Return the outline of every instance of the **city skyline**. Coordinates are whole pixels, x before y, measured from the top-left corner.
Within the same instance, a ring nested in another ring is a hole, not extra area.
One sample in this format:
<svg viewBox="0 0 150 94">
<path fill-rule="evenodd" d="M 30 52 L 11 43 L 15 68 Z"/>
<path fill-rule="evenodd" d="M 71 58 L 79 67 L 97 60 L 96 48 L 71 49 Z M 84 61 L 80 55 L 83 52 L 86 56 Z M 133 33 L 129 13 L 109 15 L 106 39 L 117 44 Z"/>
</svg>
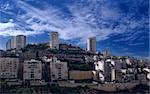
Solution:
<svg viewBox="0 0 150 94">
<path fill-rule="evenodd" d="M 14 1 L 8 0 L 2 0 L 0 4 L 1 5 L 0 10 L 0 15 L 1 13 L 0 20 L 0 49 L 5 49 L 6 42 L 11 36 L 20 35 L 26 35 L 29 43 L 40 43 L 44 42 L 49 43 L 49 32 L 54 31 L 58 31 L 60 34 L 60 43 L 67 43 L 79 46 L 86 49 L 86 44 L 87 38 L 95 36 L 97 39 L 97 51 L 102 51 L 106 48 L 108 48 L 112 54 L 117 55 L 122 55 L 139 57 L 148 58 L 149 52 L 149 44 L 148 9 L 148 1 L 140 0 L 135 0 L 117 1 L 113 2 L 113 0 L 81 0 L 77 1 L 69 0 L 71 1 L 65 0 L 45 0 L 43 3 L 39 0 L 12 0 Z"/>
</svg>

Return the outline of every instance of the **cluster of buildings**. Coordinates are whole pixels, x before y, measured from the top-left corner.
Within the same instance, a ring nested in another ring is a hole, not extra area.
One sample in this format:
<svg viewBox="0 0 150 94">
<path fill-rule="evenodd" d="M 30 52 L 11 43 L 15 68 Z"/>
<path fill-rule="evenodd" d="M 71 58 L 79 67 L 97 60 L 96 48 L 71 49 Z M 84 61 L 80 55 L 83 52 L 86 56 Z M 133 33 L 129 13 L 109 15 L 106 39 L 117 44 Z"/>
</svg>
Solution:
<svg viewBox="0 0 150 94">
<path fill-rule="evenodd" d="M 59 41 L 59 36 L 58 32 L 51 32 L 50 37 L 50 41 L 49 46 L 47 45 L 48 48 L 42 48 L 43 46 L 32 45 L 28 46 L 28 50 L 26 47 L 26 37 L 22 35 L 16 36 L 8 40 L 7 44 L 6 45 L 7 51 L 0 51 L 0 79 L 3 80 L 7 80 L 10 85 L 45 85 L 49 83 L 49 82 L 54 83 L 60 81 L 64 81 L 76 83 L 77 82 L 98 83 L 115 82 L 120 83 L 138 81 L 146 81 L 150 80 L 150 66 L 149 62 L 145 61 L 138 60 L 134 58 L 124 57 L 117 57 L 110 55 L 109 51 L 107 50 L 106 50 L 102 53 L 97 53 L 96 50 L 96 38 L 94 37 L 89 38 L 87 42 L 87 50 L 85 50 L 79 47 L 66 44 L 60 44 Z M 70 65 L 71 63 L 79 65 L 81 64 L 85 64 L 89 65 L 93 68 L 92 69 L 86 70 L 80 70 L 76 69 L 76 70 L 72 69 Z"/>
<path fill-rule="evenodd" d="M 9 80 L 11 83 L 15 81 L 14 85 L 19 84 L 19 85 L 24 84 L 31 85 L 29 84 L 38 85 L 45 85 L 45 79 L 48 79 L 48 81 L 67 80 L 68 80 L 68 71 L 67 62 L 62 62 L 58 60 L 54 57 L 51 58 L 43 57 L 42 60 L 30 59 L 32 60 L 25 60 L 22 64 L 20 61 L 18 57 L 17 56 L 15 57 L 1 57 L 0 60 L 0 76 L 1 80 Z M 19 82 L 22 81 L 22 83 Z M 42 63 L 44 62 L 45 64 Z"/>
</svg>

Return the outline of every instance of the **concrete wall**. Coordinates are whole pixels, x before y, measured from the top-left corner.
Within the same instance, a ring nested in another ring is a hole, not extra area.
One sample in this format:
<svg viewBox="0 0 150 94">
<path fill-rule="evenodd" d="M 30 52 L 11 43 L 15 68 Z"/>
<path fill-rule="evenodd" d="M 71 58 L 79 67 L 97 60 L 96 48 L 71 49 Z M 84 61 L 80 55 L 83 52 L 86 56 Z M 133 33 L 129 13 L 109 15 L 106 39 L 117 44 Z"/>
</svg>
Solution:
<svg viewBox="0 0 150 94">
<path fill-rule="evenodd" d="M 69 71 L 69 79 L 76 80 L 81 80 L 92 79 L 93 78 L 93 74 L 92 71 Z"/>
</svg>

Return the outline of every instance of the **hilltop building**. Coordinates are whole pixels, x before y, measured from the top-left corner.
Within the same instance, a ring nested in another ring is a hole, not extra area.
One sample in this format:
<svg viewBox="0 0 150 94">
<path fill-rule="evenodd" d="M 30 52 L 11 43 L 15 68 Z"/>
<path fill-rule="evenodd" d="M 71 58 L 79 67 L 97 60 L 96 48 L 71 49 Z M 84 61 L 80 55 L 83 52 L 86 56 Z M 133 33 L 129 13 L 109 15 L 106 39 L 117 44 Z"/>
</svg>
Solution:
<svg viewBox="0 0 150 94">
<path fill-rule="evenodd" d="M 59 49 L 59 36 L 58 32 L 50 32 L 50 48 L 53 49 Z"/>
<path fill-rule="evenodd" d="M 91 52 L 96 53 L 96 37 L 90 37 L 89 39 L 88 37 L 87 44 L 87 50 Z"/>
</svg>

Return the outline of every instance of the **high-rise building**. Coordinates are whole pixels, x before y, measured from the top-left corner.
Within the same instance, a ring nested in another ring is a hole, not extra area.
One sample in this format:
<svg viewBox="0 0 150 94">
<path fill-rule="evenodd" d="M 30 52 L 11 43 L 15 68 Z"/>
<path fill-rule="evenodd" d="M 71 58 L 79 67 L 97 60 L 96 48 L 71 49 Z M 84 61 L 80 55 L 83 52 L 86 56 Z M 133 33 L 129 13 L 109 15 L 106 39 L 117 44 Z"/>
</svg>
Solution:
<svg viewBox="0 0 150 94">
<path fill-rule="evenodd" d="M 0 80 L 1 78 L 8 79 L 17 79 L 18 69 L 19 62 L 19 58 L 15 57 L 1 57 L 0 60 Z"/>
<path fill-rule="evenodd" d="M 51 32 L 50 35 L 50 48 L 53 49 L 59 49 L 59 36 L 58 32 Z"/>
<path fill-rule="evenodd" d="M 12 49 L 16 49 L 14 48 L 19 49 L 24 48 L 26 45 L 26 36 L 22 35 L 17 35 L 19 36 L 15 36 L 8 40 L 6 44 L 6 48 L 7 50 Z"/>
<path fill-rule="evenodd" d="M 16 44 L 15 42 L 16 46 L 15 44 L 16 48 L 16 49 L 20 49 L 25 47 L 26 43 L 26 36 L 22 35 L 17 35 L 19 36 L 16 36 L 15 40 Z"/>
<path fill-rule="evenodd" d="M 89 39 L 88 37 L 87 44 L 87 50 L 91 52 L 96 53 L 96 37 L 90 37 Z"/>
</svg>

